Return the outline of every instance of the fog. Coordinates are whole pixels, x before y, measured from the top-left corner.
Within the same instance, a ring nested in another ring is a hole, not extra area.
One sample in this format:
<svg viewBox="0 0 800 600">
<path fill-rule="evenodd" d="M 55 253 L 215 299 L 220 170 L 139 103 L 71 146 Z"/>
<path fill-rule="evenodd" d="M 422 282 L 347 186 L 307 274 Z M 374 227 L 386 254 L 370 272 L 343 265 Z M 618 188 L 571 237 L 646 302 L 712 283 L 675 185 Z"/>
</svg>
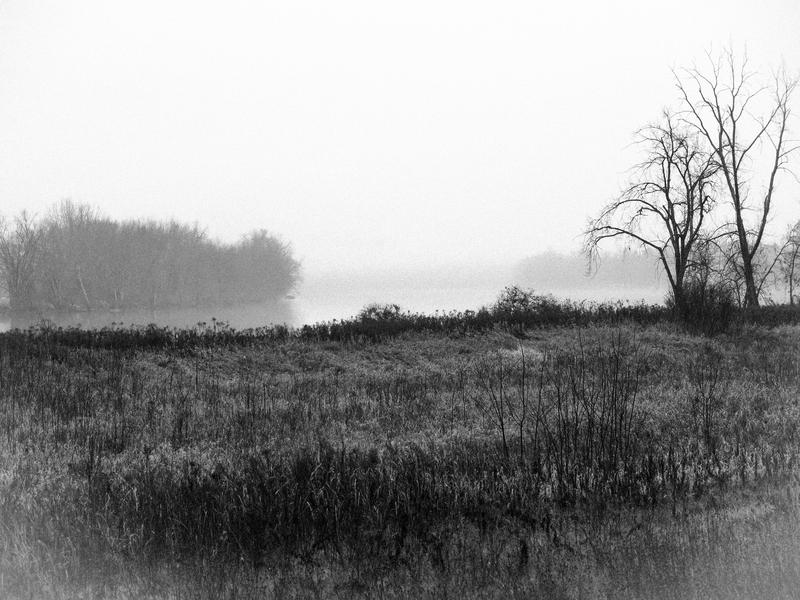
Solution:
<svg viewBox="0 0 800 600">
<path fill-rule="evenodd" d="M 505 286 L 515 285 L 539 294 L 578 301 L 600 302 L 661 303 L 668 291 L 651 257 L 621 254 L 609 256 L 603 264 L 590 273 L 585 257 L 580 254 L 540 253 L 509 265 L 464 265 L 445 268 L 359 271 L 335 270 L 306 282 L 299 282 L 293 292 L 282 298 L 263 302 L 249 302 L 224 305 L 166 306 L 155 308 L 132 307 L 109 310 L 32 310 L 0 316 L 0 330 L 47 324 L 66 327 L 142 326 L 152 323 L 174 327 L 185 327 L 222 325 L 242 329 L 277 324 L 295 326 L 354 317 L 366 306 L 372 304 L 397 304 L 403 311 L 429 313 L 474 310 L 492 306 Z"/>
<path fill-rule="evenodd" d="M 407 2 L 391 6 L 367 2 L 172 2 L 87 0 L 81 3 L 4 1 L 0 9 L 0 211 L 7 219 L 25 210 L 39 217 L 63 198 L 86 204 L 113 220 L 152 219 L 198 225 L 213 240 L 232 245 L 253 230 L 265 229 L 290 245 L 303 275 L 286 306 L 268 319 L 296 323 L 346 317 L 370 301 L 395 302 L 407 309 L 429 311 L 471 308 L 492 301 L 505 284 L 521 283 L 562 296 L 662 299 L 660 284 L 621 289 L 614 285 L 558 286 L 546 281 L 520 281 L 518 263 L 548 249 L 569 255 L 579 250 L 587 219 L 620 190 L 638 156 L 631 134 L 677 100 L 671 70 L 701 60 L 707 50 L 746 46 L 754 69 L 766 72 L 784 62 L 792 70 L 800 66 L 800 7 L 788 0 L 761 3 L 683 0 L 668 5 L 630 1 L 551 3 L 512 2 L 500 4 Z M 788 175 L 780 180 L 770 231 L 781 233 L 800 209 L 800 185 Z"/>
<path fill-rule="evenodd" d="M 84 598 L 438 597 L 800 598 L 800 479 L 797 471 L 800 344 L 800 2 L 796 0 L 398 0 L 0 0 L 0 600 Z"/>
<path fill-rule="evenodd" d="M 298 321 L 309 322 L 354 315 L 367 303 L 396 303 L 403 309 L 427 313 L 472 310 L 493 304 L 504 287 L 514 285 L 556 298 L 602 302 L 615 301 L 661 303 L 666 295 L 666 283 L 659 278 L 652 260 L 618 259 L 630 269 L 621 271 L 613 269 L 619 263 L 610 261 L 593 272 L 587 272 L 588 264 L 584 256 L 544 253 L 510 264 L 486 265 L 459 265 L 446 268 L 395 270 L 391 272 L 375 271 L 341 271 L 318 277 L 303 286 L 292 304 Z"/>
</svg>

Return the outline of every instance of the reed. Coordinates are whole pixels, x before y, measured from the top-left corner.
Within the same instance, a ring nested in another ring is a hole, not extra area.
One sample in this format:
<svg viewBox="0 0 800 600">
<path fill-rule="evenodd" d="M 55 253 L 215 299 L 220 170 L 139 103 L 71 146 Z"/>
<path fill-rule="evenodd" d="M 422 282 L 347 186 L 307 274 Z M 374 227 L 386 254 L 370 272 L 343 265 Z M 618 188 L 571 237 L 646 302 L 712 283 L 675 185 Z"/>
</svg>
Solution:
<svg viewBox="0 0 800 600">
<path fill-rule="evenodd" d="M 156 328 L 91 332 L 45 329 L 0 334 L 0 589 L 5 597 L 75 597 L 81 594 L 177 596 L 180 588 L 202 597 L 239 597 L 244 592 L 303 597 L 305 588 L 321 595 L 452 595 L 461 581 L 474 597 L 537 593 L 557 597 L 633 597 L 650 589 L 635 573 L 651 574 L 662 559 L 670 563 L 656 591 L 667 595 L 684 562 L 693 558 L 707 571 L 724 566 L 717 554 L 751 535 L 764 551 L 787 540 L 777 530 L 797 515 L 795 490 L 800 352 L 796 327 L 746 328 L 733 335 L 699 339 L 667 325 L 487 330 L 482 333 L 420 332 L 374 341 L 312 341 L 292 332 L 284 336 L 242 335 L 223 326 L 183 332 Z M 773 580 L 788 581 L 796 565 L 772 565 Z M 696 529 L 705 517 L 719 520 L 717 529 Z M 638 572 L 624 561 L 639 559 Z"/>
</svg>

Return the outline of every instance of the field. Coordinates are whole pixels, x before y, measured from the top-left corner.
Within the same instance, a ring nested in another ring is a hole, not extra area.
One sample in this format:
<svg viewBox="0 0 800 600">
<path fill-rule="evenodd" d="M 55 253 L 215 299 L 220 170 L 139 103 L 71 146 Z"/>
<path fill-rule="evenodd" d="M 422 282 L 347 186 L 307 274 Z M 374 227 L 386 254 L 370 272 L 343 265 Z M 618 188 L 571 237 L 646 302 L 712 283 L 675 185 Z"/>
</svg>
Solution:
<svg viewBox="0 0 800 600">
<path fill-rule="evenodd" d="M 0 598 L 401 598 L 793 598 L 800 583 L 800 490 L 796 469 L 800 415 L 800 326 L 743 324 L 715 337 L 691 335 L 666 319 L 600 319 L 578 325 L 391 328 L 390 335 L 291 335 L 281 329 L 241 337 L 223 328 L 183 334 L 157 329 L 95 333 L 46 330 L 7 333 L 0 341 Z"/>
</svg>

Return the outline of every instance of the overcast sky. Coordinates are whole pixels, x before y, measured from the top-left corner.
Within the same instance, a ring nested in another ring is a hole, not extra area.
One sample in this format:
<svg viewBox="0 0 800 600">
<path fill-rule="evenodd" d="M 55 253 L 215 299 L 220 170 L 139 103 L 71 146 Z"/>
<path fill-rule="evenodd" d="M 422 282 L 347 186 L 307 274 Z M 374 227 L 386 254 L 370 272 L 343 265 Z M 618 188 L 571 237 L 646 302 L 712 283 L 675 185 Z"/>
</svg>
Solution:
<svg viewBox="0 0 800 600">
<path fill-rule="evenodd" d="M 290 241 L 309 274 L 338 266 L 362 268 L 511 261 L 544 249 L 569 250 L 578 247 L 585 220 L 618 190 L 637 154 L 629 145 L 633 130 L 655 119 L 676 97 L 670 69 L 701 60 L 707 49 L 747 45 L 753 65 L 767 69 L 784 60 L 791 71 L 800 69 L 800 4 L 795 1 L 553 2 L 277 2 L 174 0 L 5 0 L 0 8 L 0 212 L 10 216 L 25 208 L 39 214 L 64 197 L 90 204 L 114 218 L 170 218 L 199 222 L 214 237 L 231 242 L 253 228 L 265 228 Z M 778 221 L 800 215 L 798 186 L 785 177 L 780 188 Z"/>
</svg>

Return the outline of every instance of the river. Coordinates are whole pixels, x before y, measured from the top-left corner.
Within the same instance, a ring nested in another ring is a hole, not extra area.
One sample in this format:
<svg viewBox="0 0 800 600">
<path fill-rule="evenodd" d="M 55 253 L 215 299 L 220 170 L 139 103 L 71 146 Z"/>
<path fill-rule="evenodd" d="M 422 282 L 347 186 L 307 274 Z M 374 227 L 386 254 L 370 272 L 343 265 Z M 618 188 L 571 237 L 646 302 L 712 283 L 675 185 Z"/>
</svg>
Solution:
<svg viewBox="0 0 800 600">
<path fill-rule="evenodd" d="M 287 324 L 291 326 L 347 318 L 355 315 L 366 305 L 373 303 L 396 303 L 404 310 L 427 313 L 459 311 L 491 305 L 506 284 L 501 281 L 458 282 L 438 285 L 423 281 L 401 281 L 392 285 L 383 280 L 372 284 L 362 281 L 351 282 L 329 279 L 316 279 L 300 286 L 297 292 L 287 299 L 276 302 L 229 307 L 140 310 L 117 312 L 100 311 L 65 313 L 38 313 L 0 316 L 0 331 L 32 326 L 46 319 L 55 326 L 96 328 L 113 325 L 146 325 L 150 323 L 174 327 L 191 327 L 203 322 L 211 324 L 213 319 L 226 322 L 232 327 L 239 329 L 258 327 L 271 324 Z M 645 302 L 656 303 L 663 301 L 664 292 L 654 288 L 584 289 L 574 290 L 552 290 L 556 297 L 576 300 Z"/>
</svg>

